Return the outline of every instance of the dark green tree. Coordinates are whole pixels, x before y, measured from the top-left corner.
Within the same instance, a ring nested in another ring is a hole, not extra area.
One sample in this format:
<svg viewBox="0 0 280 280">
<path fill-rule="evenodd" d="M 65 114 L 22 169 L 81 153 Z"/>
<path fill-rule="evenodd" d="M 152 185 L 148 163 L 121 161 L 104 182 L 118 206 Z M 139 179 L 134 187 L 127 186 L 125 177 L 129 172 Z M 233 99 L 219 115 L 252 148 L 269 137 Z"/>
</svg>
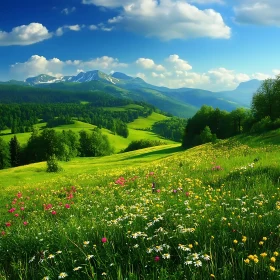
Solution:
<svg viewBox="0 0 280 280">
<path fill-rule="evenodd" d="M 2 169 L 10 167 L 10 155 L 9 146 L 0 136 L 0 169 Z"/>
<path fill-rule="evenodd" d="M 9 144 L 10 152 L 10 156 L 11 166 L 14 167 L 19 166 L 21 163 L 21 152 L 20 143 L 19 143 L 17 138 L 14 134 L 14 137 L 10 140 Z"/>
</svg>

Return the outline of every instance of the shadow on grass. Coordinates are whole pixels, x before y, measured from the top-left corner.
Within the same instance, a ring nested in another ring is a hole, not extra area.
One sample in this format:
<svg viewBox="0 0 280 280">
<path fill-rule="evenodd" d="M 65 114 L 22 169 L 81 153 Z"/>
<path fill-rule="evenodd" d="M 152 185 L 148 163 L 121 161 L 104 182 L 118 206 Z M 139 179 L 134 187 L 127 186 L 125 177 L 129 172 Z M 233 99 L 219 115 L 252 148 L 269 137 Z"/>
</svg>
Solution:
<svg viewBox="0 0 280 280">
<path fill-rule="evenodd" d="M 159 150 L 155 151 L 152 151 L 129 157 L 123 160 L 129 160 L 133 159 L 149 157 L 151 156 L 164 155 L 168 156 L 169 155 L 173 155 L 175 153 L 180 152 L 185 150 L 180 146 L 176 147 L 173 147 Z"/>
</svg>

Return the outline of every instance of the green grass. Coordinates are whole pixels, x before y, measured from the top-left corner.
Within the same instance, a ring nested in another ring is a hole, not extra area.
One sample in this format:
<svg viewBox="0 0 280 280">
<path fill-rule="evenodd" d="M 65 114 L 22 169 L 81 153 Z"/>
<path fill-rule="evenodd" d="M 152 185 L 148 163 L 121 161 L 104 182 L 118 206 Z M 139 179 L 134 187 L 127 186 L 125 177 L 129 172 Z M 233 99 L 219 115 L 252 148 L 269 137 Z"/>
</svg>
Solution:
<svg viewBox="0 0 280 280">
<path fill-rule="evenodd" d="M 156 122 L 168 119 L 168 117 L 164 116 L 164 115 L 153 112 L 151 115 L 146 118 L 140 117 L 132 122 L 128 124 L 128 127 L 134 129 L 148 129 L 152 128 L 152 125 Z"/>
<path fill-rule="evenodd" d="M 45 172 L 45 163 L 41 163 L 0 171 L 0 233 L 0 279 L 42 279 L 47 276 L 51 279 L 56 279 L 64 273 L 68 275 L 66 279 L 105 279 L 116 280 L 131 279 L 194 280 L 215 279 L 230 280 L 234 279 L 277 280 L 280 276 L 280 225 L 279 221 L 280 201 L 280 169 L 279 165 L 280 151 L 278 146 L 260 142 L 248 145 L 244 137 L 242 143 L 235 138 L 212 144 L 207 144 L 184 151 L 177 145 L 161 146 L 100 158 L 80 158 L 61 164 L 64 169 L 61 173 L 49 174 Z M 264 134 L 261 139 L 276 139 L 279 132 Z M 151 191 L 154 184 L 156 191 Z"/>
</svg>

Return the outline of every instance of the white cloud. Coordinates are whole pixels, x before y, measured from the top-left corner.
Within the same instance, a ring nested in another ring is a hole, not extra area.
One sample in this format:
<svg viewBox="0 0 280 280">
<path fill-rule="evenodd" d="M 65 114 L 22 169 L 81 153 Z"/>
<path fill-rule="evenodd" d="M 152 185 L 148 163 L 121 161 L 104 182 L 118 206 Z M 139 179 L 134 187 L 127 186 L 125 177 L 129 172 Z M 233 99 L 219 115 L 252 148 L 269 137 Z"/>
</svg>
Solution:
<svg viewBox="0 0 280 280">
<path fill-rule="evenodd" d="M 251 75 L 252 79 L 264 80 L 270 78 L 272 78 L 272 75 L 261 73 L 255 73 Z"/>
<path fill-rule="evenodd" d="M 166 69 L 161 65 L 159 65 L 155 64 L 155 63 L 152 59 L 146 58 L 139 58 L 136 62 L 136 64 L 145 69 L 153 69 L 157 71 L 163 71 Z"/>
<path fill-rule="evenodd" d="M 146 75 L 144 73 L 140 73 L 140 72 L 136 74 L 136 77 L 138 77 L 144 80 L 145 78 L 146 80 Z"/>
<path fill-rule="evenodd" d="M 83 0 L 83 4 L 93 4 L 99 6 L 110 8 L 114 8 L 119 7 L 123 9 L 118 16 L 108 20 L 108 24 L 113 24 L 118 27 L 150 37 L 158 37 L 163 40 L 180 39 L 185 39 L 195 37 L 226 38 L 226 39 L 230 37 L 230 29 L 224 22 L 221 14 L 212 9 L 201 10 L 195 6 L 180 0 L 114 0 Z"/>
<path fill-rule="evenodd" d="M 12 74 L 15 78 L 23 79 L 41 74 L 57 75 L 61 74 L 64 63 L 60 60 L 57 58 L 55 58 L 48 60 L 43 56 L 36 55 L 32 55 L 26 62 L 13 64 L 10 69 Z"/>
<path fill-rule="evenodd" d="M 88 29 L 89 28 L 91 30 L 98 30 L 98 27 L 95 25 L 89 25 Z"/>
<path fill-rule="evenodd" d="M 235 20 L 240 23 L 251 24 L 263 25 L 276 26 L 280 27 L 280 19 L 279 15 L 280 11 L 280 0 L 257 0 L 259 1 L 251 0 L 242 0 L 240 5 L 234 7 L 235 16 L 236 16 Z"/>
<path fill-rule="evenodd" d="M 40 74 L 47 74 L 55 76 L 68 75 L 75 75 L 79 72 L 84 71 L 96 70 L 100 70 L 108 72 L 112 70 L 120 70 L 128 66 L 127 64 L 119 62 L 118 58 L 114 58 L 106 56 L 100 57 L 86 61 L 78 60 L 70 60 L 62 61 L 57 58 L 48 59 L 43 56 L 33 55 L 27 61 L 20 63 L 16 63 L 10 66 L 11 76 L 12 74 L 13 78 L 22 80 L 28 77 L 36 76 Z"/>
<path fill-rule="evenodd" d="M 212 3 L 219 4 L 224 4 L 224 1 L 222 0 L 189 0 L 190 3 L 203 4 L 214 4 Z"/>
<path fill-rule="evenodd" d="M 76 24 L 78 25 L 64 25 L 63 27 L 59 27 L 56 31 L 56 35 L 58 36 L 62 36 L 67 30 L 76 31 L 76 32 L 81 30 L 81 29 L 85 27 L 84 25 L 80 25 Z"/>
<path fill-rule="evenodd" d="M 280 69 L 273 69 L 272 71 L 275 76 L 276 76 L 280 75 Z"/>
<path fill-rule="evenodd" d="M 74 12 L 75 10 L 76 12 L 76 7 L 71 7 L 73 8 L 65 8 L 60 12 L 66 15 L 68 15 Z"/>
<path fill-rule="evenodd" d="M 39 23 L 31 23 L 28 25 L 23 25 L 16 27 L 13 28 L 11 32 L 0 31 L 0 46 L 21 45 L 28 45 L 37 43 L 50 38 L 54 35 L 53 34 L 49 32 L 47 28 L 41 24 Z"/>
<path fill-rule="evenodd" d="M 175 55 L 170 55 L 167 60 L 169 62 L 172 64 L 175 70 L 183 71 L 187 71 L 192 69 L 192 66 L 186 61 L 182 59 L 181 60 L 177 54 L 173 54 Z"/>
</svg>

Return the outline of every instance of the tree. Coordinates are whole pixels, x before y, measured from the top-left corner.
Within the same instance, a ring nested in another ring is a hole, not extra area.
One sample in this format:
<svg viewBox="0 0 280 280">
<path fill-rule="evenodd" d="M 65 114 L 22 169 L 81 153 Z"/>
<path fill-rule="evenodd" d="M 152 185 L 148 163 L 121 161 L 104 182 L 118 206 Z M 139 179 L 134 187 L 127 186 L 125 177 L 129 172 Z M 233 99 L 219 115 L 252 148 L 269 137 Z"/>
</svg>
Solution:
<svg viewBox="0 0 280 280">
<path fill-rule="evenodd" d="M 10 141 L 9 143 L 10 155 L 11 166 L 14 167 L 19 166 L 21 162 L 20 158 L 21 156 L 21 150 L 20 145 L 18 141 L 16 136 L 14 136 Z"/>
<path fill-rule="evenodd" d="M 2 169 L 10 167 L 10 157 L 9 146 L 0 136 L 0 169 Z"/>
<path fill-rule="evenodd" d="M 62 171 L 62 169 L 59 165 L 57 159 L 55 155 L 53 155 L 49 157 L 47 161 L 47 172 L 57 172 Z"/>
<path fill-rule="evenodd" d="M 215 134 L 212 134 L 211 130 L 209 126 L 206 126 L 200 134 L 200 139 L 202 144 L 205 144 L 206 143 L 215 141 L 217 138 Z"/>
</svg>

